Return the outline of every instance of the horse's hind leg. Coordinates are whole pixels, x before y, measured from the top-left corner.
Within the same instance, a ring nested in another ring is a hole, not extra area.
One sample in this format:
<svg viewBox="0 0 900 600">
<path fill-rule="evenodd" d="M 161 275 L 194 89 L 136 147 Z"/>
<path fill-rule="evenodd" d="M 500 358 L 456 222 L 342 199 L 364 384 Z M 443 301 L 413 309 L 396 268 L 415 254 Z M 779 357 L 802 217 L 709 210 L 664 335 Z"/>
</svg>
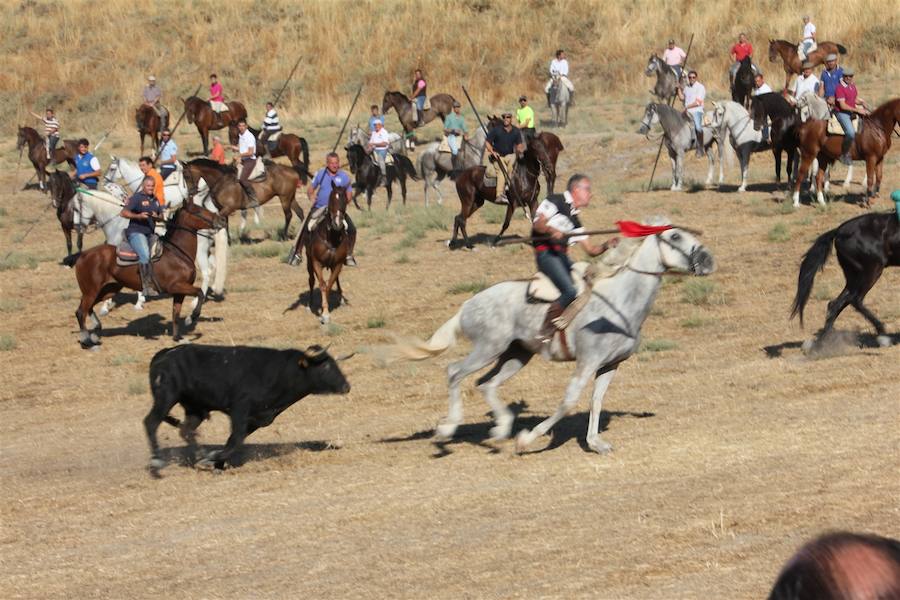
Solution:
<svg viewBox="0 0 900 600">
<path fill-rule="evenodd" d="M 460 390 L 460 385 L 464 378 L 471 374 L 476 372 L 499 358 L 506 348 L 500 343 L 489 343 L 479 346 L 479 341 L 473 340 L 475 347 L 470 354 L 461 360 L 450 364 L 447 369 L 448 375 L 449 408 L 447 417 L 440 422 L 435 431 L 435 440 L 440 441 L 445 441 L 452 438 L 463 418 L 463 408 Z"/>
<path fill-rule="evenodd" d="M 402 200 L 403 206 L 406 206 L 407 195 L 406 180 L 405 175 L 400 175 L 399 178 L 401 190 Z"/>
<path fill-rule="evenodd" d="M 515 208 L 513 201 L 510 199 L 509 204 L 508 202 L 504 221 L 500 231 L 494 240 L 494 245 L 500 242 L 503 234 L 507 229 L 511 221 L 512 216 L 514 212 Z"/>
<path fill-rule="evenodd" d="M 512 377 L 529 362 L 534 354 L 515 341 L 502 354 L 493 368 L 478 379 L 477 386 L 482 392 L 494 415 L 496 425 L 490 431 L 491 439 L 500 440 L 508 438 L 511 432 L 514 416 L 507 406 L 500 401 L 497 391 L 500 385 Z"/>
</svg>

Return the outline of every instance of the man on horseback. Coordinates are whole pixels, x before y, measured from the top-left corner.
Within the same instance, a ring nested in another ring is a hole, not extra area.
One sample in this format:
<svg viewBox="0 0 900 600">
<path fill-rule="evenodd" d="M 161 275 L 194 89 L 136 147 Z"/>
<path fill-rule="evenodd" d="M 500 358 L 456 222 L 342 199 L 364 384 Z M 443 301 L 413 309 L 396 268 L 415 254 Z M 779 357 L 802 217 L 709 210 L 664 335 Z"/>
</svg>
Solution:
<svg viewBox="0 0 900 600">
<path fill-rule="evenodd" d="M 521 95 L 518 100 L 520 106 L 516 112 L 517 126 L 523 134 L 526 141 L 532 139 L 536 133 L 535 127 L 534 112 L 532 108 L 528 105 L 526 95 Z"/>
<path fill-rule="evenodd" d="M 803 24 L 802 40 L 797 48 L 800 60 L 805 61 L 811 51 L 812 52 L 817 49 L 816 38 L 816 27 L 811 21 L 810 16 L 807 15 L 803 16 Z"/>
<path fill-rule="evenodd" d="M 161 101 L 162 92 L 160 87 L 156 85 L 156 76 L 150 75 L 147 79 L 148 84 L 144 87 L 142 95 L 144 105 L 153 108 L 160 118 L 161 128 L 166 128 L 168 124 L 168 112 L 166 108 L 162 106 Z M 138 122 L 138 129 L 140 130 L 142 124 Z"/>
<path fill-rule="evenodd" d="M 390 144 L 388 131 L 384 128 L 382 121 L 378 120 L 373 123 L 375 128 L 371 135 L 367 146 L 367 150 L 374 153 L 375 158 L 381 172 L 381 176 L 386 180 L 386 165 L 387 155 Z"/>
<path fill-rule="evenodd" d="M 414 79 L 412 86 L 412 100 L 416 106 L 416 127 L 421 127 L 424 123 L 424 117 L 425 103 L 427 96 L 427 85 L 420 69 L 416 69 Z"/>
<path fill-rule="evenodd" d="M 844 165 L 852 165 L 851 152 L 856 136 L 853 121 L 857 115 L 865 116 L 870 114 L 867 104 L 858 96 L 858 91 L 854 83 L 854 70 L 847 66 L 843 71 L 843 77 L 835 92 L 835 99 L 838 110 L 836 116 L 844 132 L 844 139 L 842 143 L 842 153 L 840 160 Z"/>
<path fill-rule="evenodd" d="M 53 108 L 47 107 L 44 117 L 32 112 L 32 116 L 42 121 L 45 131 L 46 140 L 45 145 L 47 152 L 47 158 L 52 159 L 55 148 L 60 138 L 60 126 L 59 122 L 55 116 Z"/>
<path fill-rule="evenodd" d="M 161 208 L 164 207 L 166 202 L 165 197 L 164 182 L 161 176 L 153 167 L 153 160 L 148 156 L 144 156 L 139 159 L 138 164 L 139 168 L 145 177 L 151 177 L 154 181 L 154 194 Z"/>
<path fill-rule="evenodd" d="M 696 134 L 696 153 L 698 157 L 704 157 L 703 123 L 702 125 L 704 103 L 706 91 L 704 86 L 698 80 L 698 75 L 696 70 L 690 70 L 688 74 L 688 84 L 682 88 L 680 86 L 677 90 L 678 97 L 683 101 L 685 112 L 693 121 Z"/>
<path fill-rule="evenodd" d="M 225 103 L 223 87 L 218 81 L 216 73 L 214 73 L 210 75 L 209 102 L 210 106 L 214 114 L 216 128 L 222 128 L 224 125 L 222 121 L 220 113 L 225 112 L 229 110 Z"/>
<path fill-rule="evenodd" d="M 496 179 L 496 203 L 501 204 L 508 204 L 508 185 L 507 176 L 511 176 L 514 167 L 517 149 L 521 151 L 523 147 L 521 132 L 512 125 L 512 114 L 507 112 L 502 115 L 502 124 L 494 128 L 488 133 L 485 144 L 486 156 L 489 162 L 484 177 Z M 496 162 L 501 162 L 502 166 L 497 165 Z"/>
<path fill-rule="evenodd" d="M 732 89 L 734 86 L 734 80 L 741 63 L 745 57 L 751 57 L 751 67 L 754 74 L 760 71 L 752 61 L 753 46 L 749 43 L 746 33 L 740 33 L 738 40 L 730 49 L 730 56 L 733 63 L 729 70 L 729 84 Z"/>
<path fill-rule="evenodd" d="M 263 130 L 259 138 L 259 142 L 265 146 L 268 150 L 267 142 L 269 137 L 282 131 L 278 114 L 272 102 L 267 102 L 266 105 L 267 112 L 263 121 Z"/>
<path fill-rule="evenodd" d="M 592 195 L 590 178 L 582 174 L 575 174 L 568 181 L 566 191 L 562 194 L 554 194 L 543 200 L 536 210 L 531 237 L 538 238 L 533 243 L 538 269 L 550 279 L 560 292 L 560 298 L 550 305 L 539 335 L 540 342 L 549 343 L 557 329 L 556 320 L 575 299 L 576 289 L 571 274 L 573 264 L 568 255 L 568 247 L 579 243 L 590 256 L 595 257 L 618 245 L 618 238 L 612 238 L 599 246 L 593 245 L 585 235 L 573 235 L 584 231 L 578 215 L 589 203 Z"/>
<path fill-rule="evenodd" d="M 163 180 L 177 170 L 177 154 L 178 148 L 176 143 L 171 138 L 171 132 L 166 128 L 162 133 L 162 143 L 157 158 Z"/>
<path fill-rule="evenodd" d="M 101 168 L 99 160 L 89 151 L 89 141 L 85 138 L 81 138 L 78 143 L 78 152 L 75 158 L 75 162 L 76 172 L 73 178 L 78 184 L 93 190 L 97 190 L 98 179 L 101 175 Z"/>
<path fill-rule="evenodd" d="M 350 175 L 344 171 L 340 169 L 340 158 L 336 152 L 330 152 L 326 157 L 326 166 L 318 171 L 310 182 L 307 190 L 307 194 L 312 204 L 307 224 L 301 229 L 296 247 L 299 249 L 304 247 L 305 239 L 309 232 L 314 230 L 322 218 L 327 208 L 332 190 L 336 187 L 346 188 L 347 203 L 352 202 L 352 188 Z M 355 267 L 357 263 L 353 256 L 357 232 L 355 227 L 348 213 L 344 213 L 349 241 L 349 252 L 344 265 Z M 302 256 L 298 249 L 297 260 L 302 262 Z"/>
<path fill-rule="evenodd" d="M 663 61 L 672 68 L 675 72 L 679 82 L 681 81 L 683 70 L 683 64 L 687 57 L 686 53 L 682 48 L 675 46 L 675 40 L 670 38 L 668 41 L 667 47 L 662 56 Z"/>
<path fill-rule="evenodd" d="M 452 102 L 453 110 L 444 121 L 444 131 L 451 154 L 451 163 L 453 171 L 457 171 L 461 168 L 459 154 L 463 142 L 467 137 L 467 128 L 464 120 L 461 114 L 461 103 L 455 100 Z"/>
<path fill-rule="evenodd" d="M 550 93 L 553 82 L 554 75 L 558 75 L 563 85 L 567 87 L 570 93 L 570 104 L 574 104 L 574 86 L 568 77 L 569 73 L 569 65 L 566 56 L 566 52 L 562 49 L 558 49 L 554 59 L 552 59 L 549 68 L 550 78 L 544 87 L 548 105 L 551 105 Z"/>
<path fill-rule="evenodd" d="M 370 110 L 371 114 L 368 121 L 368 128 L 370 135 L 375 129 L 375 123 L 378 121 L 384 123 L 384 115 L 381 114 L 379 105 L 374 104 L 370 106 Z"/>
<path fill-rule="evenodd" d="M 250 175 L 257 163 L 257 157 L 256 153 L 257 143 L 245 120 L 241 119 L 238 123 L 238 128 L 239 134 L 237 146 L 232 146 L 232 149 L 238 151 L 241 164 L 239 182 L 252 201 L 258 204 L 259 202 L 249 180 Z"/>
<path fill-rule="evenodd" d="M 790 92 L 788 99 L 793 105 L 796 105 L 798 100 L 806 93 L 822 96 L 821 83 L 813 72 L 813 64 L 807 61 L 802 64 L 802 73 L 796 78 L 793 88 Z"/>
<path fill-rule="evenodd" d="M 129 224 L 125 230 L 125 234 L 129 244 L 138 257 L 140 275 L 144 296 L 149 298 L 160 295 L 153 274 L 150 253 L 150 238 L 154 230 L 154 216 L 161 216 L 162 208 L 155 195 L 155 183 L 152 177 L 147 176 L 143 179 L 140 191 L 135 193 L 126 203 L 120 214 L 124 218 L 129 219 Z"/>
<path fill-rule="evenodd" d="M 835 93 L 843 76 L 843 69 L 837 65 L 838 56 L 834 53 L 826 55 L 825 62 L 825 68 L 822 72 L 821 77 L 822 88 L 824 97 L 830 108 L 834 111 L 835 105 Z"/>
<path fill-rule="evenodd" d="M 773 93 L 773 91 L 769 85 L 764 81 L 764 76 L 762 72 L 758 72 L 755 77 L 754 82 L 754 87 L 753 96 L 757 96 L 769 93 Z M 765 123 L 762 129 L 762 142 L 769 143 L 769 121 L 767 116 Z"/>
</svg>

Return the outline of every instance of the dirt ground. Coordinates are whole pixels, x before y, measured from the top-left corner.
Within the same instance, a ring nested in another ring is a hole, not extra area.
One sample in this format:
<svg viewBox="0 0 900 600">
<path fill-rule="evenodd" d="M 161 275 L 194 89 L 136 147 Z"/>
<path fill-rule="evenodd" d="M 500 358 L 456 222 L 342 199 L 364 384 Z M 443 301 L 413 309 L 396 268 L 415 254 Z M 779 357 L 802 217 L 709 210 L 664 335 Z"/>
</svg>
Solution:
<svg viewBox="0 0 900 600">
<path fill-rule="evenodd" d="M 439 448 L 428 439 L 446 408 L 445 366 L 468 350 L 467 341 L 435 361 L 380 368 L 364 350 L 386 340 L 386 331 L 427 336 L 480 286 L 533 272 L 533 255 L 523 247 L 450 252 L 444 244 L 457 203 L 453 186 L 444 182 L 445 206 L 423 209 L 421 186 L 413 183 L 407 208 L 385 213 L 383 191 L 371 216 L 358 216 L 360 268 L 344 270 L 343 284 L 352 304 L 334 309 L 332 326 L 322 327 L 304 306 L 307 272 L 281 263 L 287 244 L 267 239 L 280 223 L 280 210 L 266 206 L 264 224 L 251 230 L 255 243 L 233 248 L 225 302 L 208 304 L 191 342 L 299 347 L 329 343 L 334 353 L 363 350 L 343 367 L 354 389 L 348 396 L 308 397 L 249 439 L 244 465 L 215 474 L 178 465 L 181 439 L 164 424 L 160 440 L 172 459 L 159 481 L 147 476 L 148 451 L 141 422 L 151 403 L 145 375 L 152 354 L 168 346 L 169 300 L 152 301 L 141 313 L 123 305 L 103 320 L 103 348 L 95 352 L 79 349 L 73 313 L 79 297 L 73 272 L 58 265 L 64 242 L 46 198 L 34 190 L 11 192 L 28 171 L 13 179 L 14 150 L 4 147 L 0 197 L 0 257 L 13 250 L 0 273 L 0 598 L 277 598 L 281 597 L 520 598 L 764 598 L 782 563 L 803 541 L 827 529 L 847 529 L 900 537 L 900 385 L 896 380 L 900 351 L 900 271 L 888 270 L 866 300 L 892 332 L 893 347 L 879 348 L 863 319 L 849 309 L 837 322 L 848 341 L 836 356 L 812 360 L 799 347 L 822 323 L 826 304 L 844 285 L 833 257 L 816 282 L 804 330 L 788 317 L 800 258 L 816 236 L 857 214 L 858 183 L 847 199 L 838 185 L 829 208 L 785 209 L 773 183 L 771 153 L 753 156 L 750 192 L 736 194 L 737 168 L 730 164 L 722 187 L 670 193 L 668 163 L 660 162 L 656 192 L 642 192 L 657 146 L 636 134 L 642 100 L 573 109 L 573 126 L 562 131 L 561 179 L 581 170 L 594 177 L 595 199 L 583 218 L 593 228 L 661 213 L 702 230 L 719 268 L 700 288 L 694 279 L 668 277 L 643 331 L 644 349 L 622 365 L 606 396 L 603 427 L 615 451 L 602 457 L 585 449 L 586 400 L 527 455 L 516 456 L 512 442 L 488 443 L 488 409 L 470 378 L 466 388 L 466 421 L 455 442 Z M 554 411 L 574 366 L 536 360 L 501 389 L 502 398 L 517 408 L 516 432 Z M 888 158 L 878 210 L 888 210 L 890 190 L 900 187 L 896 147 Z M 217 414 L 201 428 L 201 444 L 220 445 L 227 436 L 227 419 Z M 494 234 L 500 212 L 485 209 L 471 221 L 470 232 Z M 321 156 L 339 129 L 331 124 L 312 136 L 315 157 Z M 133 157 L 136 150 L 130 131 L 111 144 Z M 690 157 L 687 176 L 702 181 L 706 163 Z M 527 234 L 527 222 L 519 215 L 510 233 Z M 184 131 L 181 143 L 198 148 L 196 133 Z M 437 220 L 444 229 L 421 227 Z"/>
</svg>

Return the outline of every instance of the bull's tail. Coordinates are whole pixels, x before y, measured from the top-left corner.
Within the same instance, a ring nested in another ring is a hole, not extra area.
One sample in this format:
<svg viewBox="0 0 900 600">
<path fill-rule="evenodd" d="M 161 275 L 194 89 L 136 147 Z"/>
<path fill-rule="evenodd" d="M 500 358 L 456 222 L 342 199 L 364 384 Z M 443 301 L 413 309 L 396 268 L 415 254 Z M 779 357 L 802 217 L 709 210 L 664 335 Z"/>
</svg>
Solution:
<svg viewBox="0 0 900 600">
<path fill-rule="evenodd" d="M 383 362 L 388 363 L 400 360 L 424 360 L 441 354 L 454 345 L 461 330 L 461 319 L 462 307 L 458 312 L 441 326 L 431 337 L 427 342 L 414 337 L 407 337 L 403 338 L 396 336 L 394 344 L 379 349 L 379 359 Z"/>
<path fill-rule="evenodd" d="M 801 326 L 803 322 L 803 312 L 812 290 L 817 271 L 822 270 L 829 257 L 838 229 L 836 228 L 819 236 L 805 255 L 801 263 L 798 279 L 798 289 L 792 306 L 791 319 L 799 314 Z"/>
<path fill-rule="evenodd" d="M 844 46 L 840 44 L 836 44 L 839 54 L 843 55 L 847 54 L 847 48 Z"/>
</svg>

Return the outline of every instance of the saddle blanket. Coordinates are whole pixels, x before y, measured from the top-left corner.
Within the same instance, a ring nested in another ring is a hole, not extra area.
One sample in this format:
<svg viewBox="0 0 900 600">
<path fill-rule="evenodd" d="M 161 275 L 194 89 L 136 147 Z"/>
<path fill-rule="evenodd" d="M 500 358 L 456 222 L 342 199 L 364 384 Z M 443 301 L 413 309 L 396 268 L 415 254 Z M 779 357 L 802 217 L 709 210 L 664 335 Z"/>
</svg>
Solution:
<svg viewBox="0 0 900 600">
<path fill-rule="evenodd" d="M 449 144 L 447 136 L 443 136 L 440 142 L 438 149 L 438 153 L 451 153 L 452 151 Z"/>
<path fill-rule="evenodd" d="M 558 299 L 560 295 L 559 290 L 545 274 L 541 272 L 536 272 L 529 281 L 526 294 L 528 302 L 541 303 L 549 303 Z M 584 260 L 573 264 L 571 273 L 578 297 L 584 292 L 587 286 L 585 279 L 585 274 L 590 264 Z"/>
<path fill-rule="evenodd" d="M 385 165 L 393 165 L 395 161 L 393 155 L 389 150 L 385 157 Z M 374 164 L 378 165 L 377 156 L 374 150 L 370 155 L 371 159 Z"/>
<path fill-rule="evenodd" d="M 119 266 L 130 266 L 138 263 L 138 256 L 127 240 L 123 238 L 116 250 L 116 261 Z M 151 262 L 157 262 L 162 255 L 163 247 L 159 240 L 159 236 L 153 234 L 150 239 L 151 258 Z"/>
<path fill-rule="evenodd" d="M 266 169 L 264 164 L 264 160 L 260 159 L 257 160 L 255 165 L 249 176 L 249 180 L 256 182 L 263 181 L 266 176 Z"/>
<path fill-rule="evenodd" d="M 269 143 L 273 142 L 277 142 L 281 136 L 283 132 L 284 131 L 278 131 L 272 133 L 268 136 L 267 141 Z"/>
<path fill-rule="evenodd" d="M 221 113 L 222 112 L 228 112 L 229 110 L 226 104 L 222 102 L 214 101 L 210 101 L 209 103 L 213 111 Z"/>
<path fill-rule="evenodd" d="M 827 133 L 830 135 L 844 135 L 844 131 L 839 122 L 836 115 L 832 115 L 828 122 L 827 129 Z M 852 120 L 854 131 L 858 133 L 859 132 L 862 119 L 856 118 Z"/>
</svg>

